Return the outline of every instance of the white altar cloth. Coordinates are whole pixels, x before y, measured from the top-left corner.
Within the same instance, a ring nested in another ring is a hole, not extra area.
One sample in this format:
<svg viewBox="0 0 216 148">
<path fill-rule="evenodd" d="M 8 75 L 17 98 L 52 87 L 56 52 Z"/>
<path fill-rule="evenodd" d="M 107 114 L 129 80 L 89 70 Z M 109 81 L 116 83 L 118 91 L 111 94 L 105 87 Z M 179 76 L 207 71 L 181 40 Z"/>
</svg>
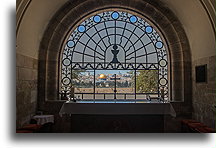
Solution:
<svg viewBox="0 0 216 148">
<path fill-rule="evenodd" d="M 62 116 L 63 114 L 67 114 L 71 115 L 76 114 L 96 114 L 101 115 L 99 114 L 110 115 L 124 115 L 122 114 L 131 115 L 171 115 L 172 117 L 176 117 L 176 113 L 174 109 L 170 103 L 84 103 L 86 101 L 81 101 L 82 103 L 69 101 L 71 102 L 65 102 L 62 106 L 60 110 L 59 115 Z"/>
<path fill-rule="evenodd" d="M 54 123 L 54 115 L 36 115 L 31 118 L 37 121 L 37 124 L 42 125 L 46 123 L 51 123 L 49 122 Z"/>
</svg>

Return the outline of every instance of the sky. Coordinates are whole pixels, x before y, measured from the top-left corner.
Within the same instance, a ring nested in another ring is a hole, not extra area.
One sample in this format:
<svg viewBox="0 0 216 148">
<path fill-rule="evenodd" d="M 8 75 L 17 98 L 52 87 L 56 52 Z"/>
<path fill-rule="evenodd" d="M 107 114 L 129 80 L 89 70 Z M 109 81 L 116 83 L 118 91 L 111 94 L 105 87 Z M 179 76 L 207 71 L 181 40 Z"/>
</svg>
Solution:
<svg viewBox="0 0 216 148">
<path fill-rule="evenodd" d="M 121 74 L 119 73 L 123 74 L 127 74 L 130 70 L 96 70 L 95 73 L 96 75 L 101 74 L 106 74 L 104 75 L 111 74 Z M 81 74 L 85 75 L 90 72 L 90 75 L 94 75 L 94 71 L 92 70 L 86 70 L 85 72 L 81 72 Z"/>
</svg>

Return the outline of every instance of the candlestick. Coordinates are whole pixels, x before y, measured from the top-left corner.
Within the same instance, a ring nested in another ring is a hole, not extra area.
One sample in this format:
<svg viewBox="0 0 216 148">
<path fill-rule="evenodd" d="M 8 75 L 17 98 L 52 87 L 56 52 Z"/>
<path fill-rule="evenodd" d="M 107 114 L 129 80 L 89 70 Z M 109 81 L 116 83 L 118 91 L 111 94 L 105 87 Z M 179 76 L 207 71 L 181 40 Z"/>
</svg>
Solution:
<svg viewBox="0 0 216 148">
<path fill-rule="evenodd" d="M 73 87 L 71 87 L 71 98 L 75 99 L 74 98 L 74 92 L 75 88 Z"/>
<path fill-rule="evenodd" d="M 61 93 L 61 99 L 63 100 L 67 100 L 68 99 L 67 96 L 67 92 L 65 91 Z"/>
<path fill-rule="evenodd" d="M 164 87 L 162 87 L 160 91 L 161 91 L 161 98 L 164 99 Z"/>
</svg>

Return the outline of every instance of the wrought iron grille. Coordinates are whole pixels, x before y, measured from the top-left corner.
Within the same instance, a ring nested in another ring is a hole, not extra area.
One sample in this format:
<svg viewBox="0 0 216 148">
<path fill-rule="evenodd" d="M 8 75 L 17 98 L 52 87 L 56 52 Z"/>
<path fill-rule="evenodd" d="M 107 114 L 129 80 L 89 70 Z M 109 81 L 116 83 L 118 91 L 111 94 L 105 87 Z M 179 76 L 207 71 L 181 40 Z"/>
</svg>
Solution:
<svg viewBox="0 0 216 148">
<path fill-rule="evenodd" d="M 161 93 L 161 89 L 163 87 L 165 98 L 168 98 L 168 67 L 167 52 L 163 42 L 160 36 L 154 28 L 144 19 L 127 12 L 119 11 L 109 11 L 97 14 L 87 19 L 83 22 L 74 30 L 72 32 L 68 38 L 61 56 L 60 89 L 60 93 L 69 93 L 73 84 L 73 71 L 83 71 L 92 70 L 94 77 L 92 80 L 93 86 L 93 91 L 90 93 L 79 93 L 83 99 L 83 95 L 92 94 L 92 98 L 95 100 L 96 94 L 102 94 L 105 100 L 107 93 L 99 93 L 95 91 L 96 84 L 95 75 L 95 70 L 129 70 L 134 71 L 135 79 L 133 98 L 136 99 L 139 94 L 136 90 L 136 75 L 138 70 L 156 70 L 158 75 L 157 92 L 153 93 L 159 97 Z M 125 100 L 130 93 L 123 93 Z M 116 90 L 113 91 L 114 99 L 116 98 Z M 144 94 L 152 94 L 148 92 Z"/>
</svg>

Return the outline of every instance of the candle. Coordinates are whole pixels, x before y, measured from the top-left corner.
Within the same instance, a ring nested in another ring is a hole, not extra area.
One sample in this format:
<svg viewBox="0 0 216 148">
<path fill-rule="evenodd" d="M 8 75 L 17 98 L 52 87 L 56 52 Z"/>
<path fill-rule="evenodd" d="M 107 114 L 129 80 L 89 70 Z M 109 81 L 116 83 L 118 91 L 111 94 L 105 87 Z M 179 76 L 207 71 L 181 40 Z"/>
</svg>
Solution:
<svg viewBox="0 0 216 148">
<path fill-rule="evenodd" d="M 74 98 L 74 92 L 75 88 L 73 87 L 71 87 L 71 98 Z"/>
</svg>

